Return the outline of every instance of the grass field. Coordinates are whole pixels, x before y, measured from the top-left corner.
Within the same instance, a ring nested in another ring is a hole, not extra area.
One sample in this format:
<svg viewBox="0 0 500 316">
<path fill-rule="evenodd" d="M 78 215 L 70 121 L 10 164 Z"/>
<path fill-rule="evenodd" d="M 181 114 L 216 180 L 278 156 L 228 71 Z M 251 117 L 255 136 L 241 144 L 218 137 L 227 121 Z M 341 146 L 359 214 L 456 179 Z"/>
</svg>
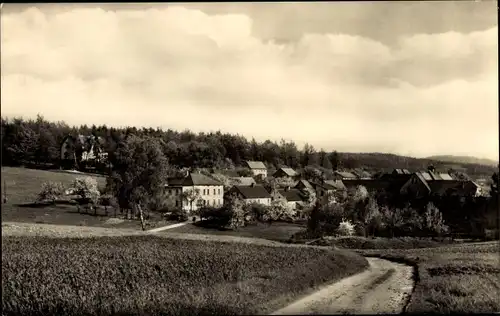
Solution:
<svg viewBox="0 0 500 316">
<path fill-rule="evenodd" d="M 50 181 L 63 183 L 66 187 L 70 187 L 73 182 L 77 177 L 86 176 L 90 176 L 96 178 L 100 187 L 105 185 L 105 177 L 93 174 L 76 174 L 64 172 L 57 170 L 40 170 L 24 168 L 2 167 L 2 199 L 5 189 L 7 194 L 7 203 L 2 204 L 2 222 L 13 222 L 36 223 L 89 226 L 105 227 L 128 228 L 140 229 L 140 223 L 135 220 L 113 219 L 109 218 L 114 215 L 114 211 L 111 207 L 109 211 L 110 216 L 106 216 L 103 207 L 99 208 L 96 216 L 92 214 L 79 214 L 76 206 L 67 204 L 60 204 L 44 206 L 36 206 L 29 205 L 35 201 L 41 189 L 42 183 Z M 167 222 L 161 224 L 167 225 Z"/>
<path fill-rule="evenodd" d="M 429 238 L 416 238 L 412 237 L 390 238 L 377 237 L 373 238 L 368 238 L 357 236 L 353 236 L 351 237 L 341 237 L 323 238 L 311 243 L 312 245 L 327 246 L 334 246 L 346 249 L 405 249 L 428 248 L 438 247 L 455 243 L 459 243 L 450 240 L 436 241 Z"/>
<path fill-rule="evenodd" d="M 416 286 L 407 309 L 408 313 L 500 313 L 500 252 L 500 244 L 496 242 L 488 242 L 484 243 L 467 243 L 433 248 L 413 249 L 359 250 L 362 255 L 373 255 L 384 258 L 410 263 L 417 267 L 418 275 Z"/>
<path fill-rule="evenodd" d="M 342 251 L 303 247 L 274 247 L 234 243 L 210 242 L 168 239 L 154 236 L 108 237 L 77 239 L 53 239 L 45 237 L 4 237 L 2 241 L 2 315 L 24 315 L 43 314 L 66 315 L 109 315 L 113 314 L 132 315 L 242 314 L 268 313 L 311 291 L 321 285 L 364 270 L 368 264 L 364 258 L 356 254 Z"/>
<path fill-rule="evenodd" d="M 276 222 L 270 225 L 265 223 L 257 223 L 238 228 L 236 231 L 228 230 L 222 230 L 215 228 L 204 227 L 199 224 L 190 224 L 168 230 L 168 232 L 183 233 L 198 234 L 221 235 L 238 236 L 243 237 L 260 238 L 277 241 L 284 242 L 288 241 L 293 234 L 304 229 L 303 225 L 299 224 L 280 222 Z"/>
</svg>

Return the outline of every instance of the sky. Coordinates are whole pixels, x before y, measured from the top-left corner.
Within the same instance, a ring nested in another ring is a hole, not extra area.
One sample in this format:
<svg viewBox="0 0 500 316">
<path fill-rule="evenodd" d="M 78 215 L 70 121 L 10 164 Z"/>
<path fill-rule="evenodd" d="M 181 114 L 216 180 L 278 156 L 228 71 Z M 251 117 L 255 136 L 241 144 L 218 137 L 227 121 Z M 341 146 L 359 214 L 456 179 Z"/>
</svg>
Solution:
<svg viewBox="0 0 500 316">
<path fill-rule="evenodd" d="M 420 157 L 442 154 L 473 156 L 498 160 L 499 145 L 498 104 L 498 26 L 496 1 L 404 2 L 242 3 L 130 4 L 3 4 L 1 16 L 1 112 L 3 117 L 34 117 L 39 113 L 49 120 L 63 120 L 70 124 L 151 127 L 237 133 L 258 140 L 294 140 L 300 147 L 307 142 L 319 149 L 347 152 L 384 152 Z"/>
</svg>

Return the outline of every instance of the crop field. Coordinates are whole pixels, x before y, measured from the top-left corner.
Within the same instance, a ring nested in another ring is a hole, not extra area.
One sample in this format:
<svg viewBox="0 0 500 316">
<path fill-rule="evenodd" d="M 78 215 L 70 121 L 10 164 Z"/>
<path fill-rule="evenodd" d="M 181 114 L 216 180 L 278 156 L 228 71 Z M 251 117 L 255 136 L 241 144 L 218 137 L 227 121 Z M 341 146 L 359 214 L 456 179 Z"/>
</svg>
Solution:
<svg viewBox="0 0 500 316">
<path fill-rule="evenodd" d="M 359 252 L 365 255 L 373 255 L 384 258 L 391 259 L 413 264 L 417 266 L 418 275 L 415 289 L 406 311 L 412 313 L 496 313 L 500 312 L 500 252 L 500 242 L 486 242 L 484 243 L 469 243 L 433 248 L 411 249 L 369 250 L 360 250 Z"/>
<path fill-rule="evenodd" d="M 77 239 L 54 239 L 46 237 L 4 237 L 2 241 L 2 307 L 4 315 L 28 315 L 39 314 L 70 315 L 109 315 L 114 314 L 149 315 L 224 314 L 245 314 L 268 313 L 287 304 L 298 296 L 307 294 L 321 285 L 364 270 L 368 265 L 364 258 L 356 254 L 342 251 L 303 247 L 274 247 L 233 243 L 211 242 L 170 239 L 153 236 L 108 237 Z"/>
<path fill-rule="evenodd" d="M 35 201 L 43 183 L 48 181 L 61 182 L 68 188 L 77 177 L 87 176 L 91 176 L 97 179 L 99 186 L 105 186 L 105 177 L 97 175 L 79 174 L 68 173 L 57 170 L 49 171 L 24 168 L 2 167 L 1 175 L 2 177 L 2 200 L 5 191 L 7 195 L 7 203 L 2 204 L 2 222 L 13 222 L 36 223 L 70 225 L 127 228 L 133 228 L 140 229 L 140 223 L 137 221 L 121 220 L 110 220 L 110 216 L 105 216 L 105 212 L 101 207 L 98 211 L 97 216 L 90 214 L 79 214 L 75 205 L 61 204 L 41 206 L 32 205 Z M 110 208 L 110 214 L 114 214 L 114 210 Z"/>
</svg>

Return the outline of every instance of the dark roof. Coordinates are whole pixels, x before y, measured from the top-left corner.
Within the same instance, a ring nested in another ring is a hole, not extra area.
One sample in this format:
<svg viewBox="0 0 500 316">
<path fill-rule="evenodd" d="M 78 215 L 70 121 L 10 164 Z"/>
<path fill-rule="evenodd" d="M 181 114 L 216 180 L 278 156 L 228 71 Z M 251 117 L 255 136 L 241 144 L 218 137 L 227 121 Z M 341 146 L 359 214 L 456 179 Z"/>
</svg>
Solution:
<svg viewBox="0 0 500 316">
<path fill-rule="evenodd" d="M 313 186 L 308 182 L 310 181 L 304 180 L 299 180 L 295 187 L 298 187 L 300 183 L 301 184 L 306 188 L 310 190 L 314 190 Z"/>
<path fill-rule="evenodd" d="M 462 185 L 461 181 L 455 180 L 435 180 L 429 182 L 429 186 L 433 194 L 443 195 L 447 193 L 451 190 L 455 190 L 455 189 L 459 190 L 462 186 Z"/>
<path fill-rule="evenodd" d="M 289 202 L 297 202 L 302 201 L 306 198 L 305 197 L 298 189 L 291 189 L 287 190 L 283 189 L 278 190 L 278 192 Z"/>
<path fill-rule="evenodd" d="M 392 192 L 399 192 L 403 186 L 412 176 L 412 174 L 406 174 L 402 173 L 404 174 L 385 174 L 381 176 L 379 180 L 384 181 L 382 182 L 387 182 L 385 189 Z"/>
<path fill-rule="evenodd" d="M 279 169 L 273 174 L 277 175 L 276 174 L 281 171 L 282 172 L 288 176 L 290 177 L 294 177 L 298 175 L 298 174 L 295 170 L 291 168 L 284 167 Z"/>
<path fill-rule="evenodd" d="M 223 184 L 216 180 L 203 174 L 199 173 L 191 173 L 187 176 L 182 178 L 172 178 L 168 179 L 168 181 L 167 185 L 170 186 L 183 186 L 204 185 L 214 185 L 218 186 L 223 185 Z"/>
<path fill-rule="evenodd" d="M 270 194 L 263 186 L 259 185 L 255 185 L 253 186 L 234 186 L 233 189 L 234 190 L 240 193 L 245 199 L 266 198 L 271 198 Z"/>
<path fill-rule="evenodd" d="M 259 161 L 246 161 L 246 163 L 250 169 L 267 169 L 263 162 Z"/>
<path fill-rule="evenodd" d="M 443 195 L 448 193 L 455 192 L 460 195 L 465 194 L 471 194 L 476 192 L 478 186 L 472 181 L 448 180 L 436 180 L 429 183 L 429 187 L 430 185 L 433 194 Z"/>
</svg>

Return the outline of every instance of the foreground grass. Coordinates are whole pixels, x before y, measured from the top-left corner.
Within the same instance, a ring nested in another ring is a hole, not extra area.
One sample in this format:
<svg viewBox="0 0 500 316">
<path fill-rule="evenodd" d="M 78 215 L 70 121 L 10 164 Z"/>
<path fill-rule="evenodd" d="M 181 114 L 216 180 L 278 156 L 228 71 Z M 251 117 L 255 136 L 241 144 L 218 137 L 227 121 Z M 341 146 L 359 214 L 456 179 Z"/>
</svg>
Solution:
<svg viewBox="0 0 500 316">
<path fill-rule="evenodd" d="M 407 309 L 408 313 L 495 313 L 500 312 L 500 266 L 499 254 L 500 248 L 498 242 L 486 242 L 488 243 L 465 244 L 442 247 L 421 249 L 360 250 L 360 254 L 376 256 L 412 264 L 417 267 L 418 274 L 415 289 Z"/>
<path fill-rule="evenodd" d="M 291 300 L 327 282 L 332 282 L 365 269 L 368 265 L 364 258 L 349 252 L 302 247 L 273 247 L 232 243 L 223 243 L 168 239 L 150 236 L 108 237 L 80 239 L 53 239 L 45 237 L 4 237 L 2 241 L 2 307 L 4 315 L 34 315 L 46 314 L 69 315 L 109 315 L 113 314 L 142 315 L 179 315 L 207 313 L 214 314 L 245 314 L 268 313 L 287 304 Z"/>
</svg>

